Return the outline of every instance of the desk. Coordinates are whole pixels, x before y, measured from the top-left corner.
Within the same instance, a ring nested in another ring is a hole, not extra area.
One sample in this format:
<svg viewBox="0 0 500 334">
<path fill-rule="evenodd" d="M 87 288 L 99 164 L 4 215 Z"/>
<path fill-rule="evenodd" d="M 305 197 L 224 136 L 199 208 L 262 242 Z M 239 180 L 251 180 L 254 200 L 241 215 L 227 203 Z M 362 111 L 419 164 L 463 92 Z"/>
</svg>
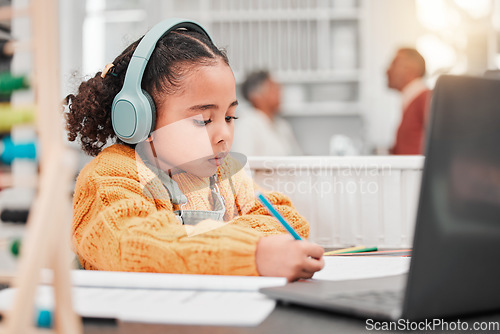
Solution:
<svg viewBox="0 0 500 334">
<path fill-rule="evenodd" d="M 193 326 L 160 325 L 133 323 L 109 323 L 89 320 L 85 320 L 84 330 L 84 334 L 158 334 L 162 333 L 197 334 L 201 333 L 206 334 L 227 334 L 231 333 L 240 334 L 260 334 L 289 333 L 307 334 L 326 333 L 339 333 L 343 334 L 356 333 L 370 333 L 365 327 L 365 320 L 348 317 L 327 312 L 299 306 L 278 304 L 276 308 L 268 318 L 257 327 L 225 327 Z M 462 317 L 459 321 L 469 323 L 470 328 L 475 321 L 482 322 L 496 322 L 500 323 L 500 312 L 484 316 L 466 317 Z M 411 331 L 401 331 L 400 333 L 411 333 Z M 441 331 L 436 330 L 431 333 L 440 333 Z M 414 331 L 414 333 L 419 333 L 422 331 Z M 487 331 L 474 331 L 484 333 Z M 374 330 L 370 332 L 378 332 Z M 450 333 L 455 331 L 447 331 Z"/>
</svg>

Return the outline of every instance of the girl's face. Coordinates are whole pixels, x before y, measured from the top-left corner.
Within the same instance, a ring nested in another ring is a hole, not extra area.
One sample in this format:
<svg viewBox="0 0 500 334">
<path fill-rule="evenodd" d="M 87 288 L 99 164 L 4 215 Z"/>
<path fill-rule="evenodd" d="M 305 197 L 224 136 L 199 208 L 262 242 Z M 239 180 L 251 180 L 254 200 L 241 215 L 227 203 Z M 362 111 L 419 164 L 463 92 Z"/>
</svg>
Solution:
<svg viewBox="0 0 500 334">
<path fill-rule="evenodd" d="M 216 173 L 218 165 L 222 164 L 231 147 L 233 141 L 235 112 L 238 103 L 236 99 L 234 76 L 229 66 L 220 60 L 215 66 L 198 66 L 185 78 L 181 88 L 176 94 L 165 97 L 157 114 L 156 129 L 145 144 L 153 149 L 145 149 L 155 156 L 162 169 L 182 170 L 200 177 L 207 177 Z"/>
</svg>

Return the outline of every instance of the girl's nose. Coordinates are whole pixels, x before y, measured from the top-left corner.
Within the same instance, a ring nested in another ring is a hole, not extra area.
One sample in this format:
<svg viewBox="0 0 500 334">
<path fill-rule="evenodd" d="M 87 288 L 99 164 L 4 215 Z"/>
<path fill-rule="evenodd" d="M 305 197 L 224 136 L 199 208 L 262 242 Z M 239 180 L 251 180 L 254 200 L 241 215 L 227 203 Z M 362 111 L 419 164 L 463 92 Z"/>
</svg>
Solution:
<svg viewBox="0 0 500 334">
<path fill-rule="evenodd" d="M 233 134 L 233 129 L 231 124 L 224 121 L 219 124 L 214 128 L 213 139 L 213 143 L 216 145 L 224 145 L 228 146 L 231 141 Z M 229 149 L 229 146 L 225 148 Z"/>
</svg>

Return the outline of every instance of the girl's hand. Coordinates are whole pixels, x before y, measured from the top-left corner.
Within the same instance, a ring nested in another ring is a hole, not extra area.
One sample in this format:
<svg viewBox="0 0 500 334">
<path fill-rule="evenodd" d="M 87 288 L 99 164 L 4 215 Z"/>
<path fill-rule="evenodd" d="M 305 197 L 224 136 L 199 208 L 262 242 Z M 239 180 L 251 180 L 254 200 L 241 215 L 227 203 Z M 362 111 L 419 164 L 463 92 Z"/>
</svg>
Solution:
<svg viewBox="0 0 500 334">
<path fill-rule="evenodd" d="M 305 241 L 296 240 L 291 236 L 287 234 L 277 235 L 264 237 L 259 240 L 256 251 L 256 263 L 259 274 L 263 276 L 274 276 L 285 277 L 290 281 L 301 279 L 311 278 L 315 272 L 321 270 L 324 266 L 324 261 L 323 256 L 324 250 L 321 246 Z"/>
</svg>

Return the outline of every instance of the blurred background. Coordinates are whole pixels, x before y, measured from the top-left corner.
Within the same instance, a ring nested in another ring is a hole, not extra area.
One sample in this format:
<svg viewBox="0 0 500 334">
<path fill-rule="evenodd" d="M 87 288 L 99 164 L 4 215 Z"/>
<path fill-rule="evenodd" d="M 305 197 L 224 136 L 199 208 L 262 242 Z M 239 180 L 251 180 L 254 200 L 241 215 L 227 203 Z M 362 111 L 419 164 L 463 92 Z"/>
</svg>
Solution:
<svg viewBox="0 0 500 334">
<path fill-rule="evenodd" d="M 426 60 L 425 84 L 432 89 L 440 74 L 459 74 L 500 76 L 497 71 L 500 67 L 500 0 L 190 0 L 60 0 L 59 7 L 60 44 L 59 52 L 60 60 L 59 79 L 62 84 L 60 97 L 74 93 L 82 81 L 93 76 L 116 57 L 125 47 L 146 33 L 154 24 L 168 17 L 181 17 L 197 21 L 205 27 L 219 47 L 226 49 L 236 78 L 241 109 L 247 104 L 239 91 L 246 76 L 253 71 L 268 70 L 282 87 L 281 115 L 290 125 L 304 155 L 313 156 L 386 154 L 393 144 L 402 116 L 402 97 L 399 91 L 388 89 L 386 72 L 399 48 L 404 47 L 416 48 Z M 22 233 L 37 189 L 41 151 L 38 142 L 33 84 L 33 51 L 30 47 L 31 28 L 29 16 L 21 15 L 13 17 L 7 13 L 10 7 L 21 12 L 29 6 L 29 0 L 0 0 L 0 270 L 14 266 L 13 254 L 17 254 L 18 238 Z M 79 169 L 91 158 L 81 153 Z M 409 185 L 418 184 L 418 178 L 412 178 Z M 15 53 L 9 42 L 16 43 Z"/>
<path fill-rule="evenodd" d="M 391 147 L 401 116 L 400 94 L 387 88 L 386 70 L 397 48 L 406 46 L 415 47 L 427 61 L 427 84 L 432 88 L 437 76 L 444 73 L 481 75 L 500 66 L 500 2 L 495 0 L 270 0 L 66 0 L 61 2 L 61 80 L 65 85 L 63 95 L 74 90 L 82 76 L 92 75 L 99 71 L 127 45 L 142 35 L 154 24 L 164 18 L 174 16 L 196 20 L 206 27 L 218 46 L 226 49 L 237 81 L 241 83 L 247 73 L 260 69 L 268 69 L 282 86 L 282 98 L 281 114 L 291 125 L 304 153 L 308 155 L 328 155 L 331 151 L 330 143 L 333 136 L 344 135 L 351 139 L 360 154 L 373 154 L 378 149 Z"/>
<path fill-rule="evenodd" d="M 60 70 L 61 98 L 75 92 L 80 83 L 105 67 L 129 44 L 140 37 L 159 21 L 168 17 L 181 17 L 198 21 L 206 28 L 218 46 L 226 49 L 239 89 L 248 72 L 266 69 L 282 87 L 281 115 L 290 125 L 304 155 L 315 156 L 357 154 L 366 155 L 386 153 L 393 143 L 402 114 L 401 93 L 388 88 L 386 72 L 398 47 L 414 47 L 423 55 L 427 64 L 425 82 L 431 90 L 439 74 L 497 75 L 500 64 L 500 0 L 189 0 L 64 0 L 59 2 L 60 47 Z M 38 145 L 34 106 L 35 98 L 31 83 L 33 52 L 29 46 L 31 29 L 29 16 L 21 15 L 12 18 L 4 13 L 9 7 L 21 12 L 29 6 L 29 0 L 0 0 L 0 175 L 0 222 L 25 222 L 37 188 L 40 149 Z M 81 153 L 80 168 L 91 159 Z M 246 103 L 238 90 L 242 110 Z M 16 42 L 15 53 L 8 43 Z"/>
</svg>

